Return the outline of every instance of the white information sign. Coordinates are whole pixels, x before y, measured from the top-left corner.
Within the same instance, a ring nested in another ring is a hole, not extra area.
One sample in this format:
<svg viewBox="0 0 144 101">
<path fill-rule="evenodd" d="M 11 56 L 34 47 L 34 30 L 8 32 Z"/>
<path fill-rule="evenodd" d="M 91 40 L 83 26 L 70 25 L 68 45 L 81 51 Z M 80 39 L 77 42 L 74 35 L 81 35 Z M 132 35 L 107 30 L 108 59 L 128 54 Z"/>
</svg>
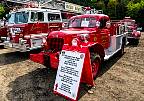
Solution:
<svg viewBox="0 0 144 101">
<path fill-rule="evenodd" d="M 83 65 L 85 56 L 85 53 L 74 52 L 72 51 L 67 51 L 63 50 L 60 55 L 60 60 L 59 64 L 56 78 L 54 86 L 54 91 L 59 93 L 60 94 L 61 94 L 71 99 L 76 100 L 77 98 L 78 89 L 79 89 L 80 80 L 82 72 Z"/>
</svg>

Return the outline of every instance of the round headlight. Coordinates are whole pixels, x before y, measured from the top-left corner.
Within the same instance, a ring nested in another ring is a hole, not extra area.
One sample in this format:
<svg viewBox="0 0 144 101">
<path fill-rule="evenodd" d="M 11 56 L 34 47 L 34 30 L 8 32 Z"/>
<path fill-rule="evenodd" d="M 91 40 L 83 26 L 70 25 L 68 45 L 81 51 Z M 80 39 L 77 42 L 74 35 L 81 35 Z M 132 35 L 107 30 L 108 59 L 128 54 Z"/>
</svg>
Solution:
<svg viewBox="0 0 144 101">
<path fill-rule="evenodd" d="M 77 46 L 78 44 L 78 39 L 76 38 L 75 37 L 72 41 L 72 46 Z"/>
<path fill-rule="evenodd" d="M 46 38 L 43 38 L 43 43 L 46 43 Z"/>
<path fill-rule="evenodd" d="M 88 42 L 89 36 L 89 34 L 80 34 L 80 40 L 84 42 Z"/>
</svg>

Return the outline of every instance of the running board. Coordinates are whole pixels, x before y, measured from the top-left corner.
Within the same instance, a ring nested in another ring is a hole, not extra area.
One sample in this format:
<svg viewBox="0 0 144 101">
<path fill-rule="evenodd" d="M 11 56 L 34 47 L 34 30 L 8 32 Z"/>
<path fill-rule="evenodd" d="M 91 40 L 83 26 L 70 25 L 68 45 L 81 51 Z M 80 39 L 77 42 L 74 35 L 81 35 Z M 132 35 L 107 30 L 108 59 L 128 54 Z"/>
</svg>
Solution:
<svg viewBox="0 0 144 101">
<path fill-rule="evenodd" d="M 109 59 L 115 54 L 119 51 L 121 50 L 121 48 L 119 49 L 111 54 L 112 55 L 105 55 L 104 60 L 105 61 Z"/>
<path fill-rule="evenodd" d="M 0 46 L 4 46 L 4 43 L 0 43 Z"/>
</svg>

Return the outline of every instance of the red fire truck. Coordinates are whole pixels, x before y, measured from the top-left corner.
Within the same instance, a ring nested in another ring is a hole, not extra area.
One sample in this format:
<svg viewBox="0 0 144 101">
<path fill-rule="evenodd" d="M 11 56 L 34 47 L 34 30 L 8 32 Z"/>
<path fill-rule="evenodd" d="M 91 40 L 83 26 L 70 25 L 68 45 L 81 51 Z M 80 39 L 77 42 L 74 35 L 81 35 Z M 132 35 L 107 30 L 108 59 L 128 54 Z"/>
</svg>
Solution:
<svg viewBox="0 0 144 101">
<path fill-rule="evenodd" d="M 129 17 L 125 17 L 122 21 L 123 22 L 125 27 L 125 31 L 127 34 L 127 39 L 129 43 L 136 43 L 136 45 L 139 41 L 141 34 L 141 33 L 138 29 L 137 31 L 138 27 L 135 20 L 134 20 Z"/>
<path fill-rule="evenodd" d="M 30 55 L 30 59 L 35 62 L 43 64 L 52 68 L 53 68 L 57 69 L 59 64 L 59 54 L 60 56 L 62 50 L 65 49 L 63 50 L 79 51 L 80 49 L 87 50 L 86 57 L 88 59 L 85 59 L 84 64 L 84 68 L 88 68 L 90 66 L 93 77 L 91 78 L 96 78 L 97 73 L 101 65 L 102 61 L 107 60 L 115 54 L 119 52 L 121 54 L 125 53 L 124 52 L 124 31 L 122 30 L 117 30 L 122 28 L 121 24 L 120 24 L 113 22 L 111 22 L 109 16 L 102 14 L 83 14 L 85 15 L 80 15 L 72 17 L 69 21 L 68 24 L 68 28 L 64 30 L 56 31 L 51 32 L 48 36 L 47 39 L 46 43 L 44 44 L 43 51 L 37 54 L 32 54 Z M 87 71 L 83 72 L 82 77 L 84 76 Z M 86 64 L 90 61 L 90 65 Z"/>
<path fill-rule="evenodd" d="M 47 35 L 52 31 L 58 30 L 62 29 L 62 21 L 61 12 L 58 10 L 47 9 L 35 8 L 22 8 L 24 9 L 20 9 L 10 12 L 11 13 L 7 16 L 9 17 L 7 26 L 8 36 L 9 37 L 7 41 L 5 41 L 5 46 L 11 47 L 23 52 L 28 51 L 39 48 L 41 48 L 42 44 L 47 40 L 45 40 Z"/>
</svg>

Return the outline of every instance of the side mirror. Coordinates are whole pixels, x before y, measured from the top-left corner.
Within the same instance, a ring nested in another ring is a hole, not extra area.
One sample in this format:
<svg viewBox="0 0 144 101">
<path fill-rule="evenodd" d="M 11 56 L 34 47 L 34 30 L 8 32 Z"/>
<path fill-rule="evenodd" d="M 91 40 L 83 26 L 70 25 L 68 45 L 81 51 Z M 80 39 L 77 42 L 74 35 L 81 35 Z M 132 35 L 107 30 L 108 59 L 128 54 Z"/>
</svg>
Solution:
<svg viewBox="0 0 144 101">
<path fill-rule="evenodd" d="M 7 20 L 12 16 L 10 14 L 6 14 L 6 18 Z"/>
<path fill-rule="evenodd" d="M 68 28 L 68 22 L 64 22 L 62 25 L 62 28 L 65 28 L 63 29 Z"/>
<path fill-rule="evenodd" d="M 2 21 L 0 21 L 0 27 L 3 27 L 4 25 Z"/>
<path fill-rule="evenodd" d="M 106 28 L 110 28 L 111 27 L 111 23 L 110 22 L 106 22 Z"/>
</svg>

